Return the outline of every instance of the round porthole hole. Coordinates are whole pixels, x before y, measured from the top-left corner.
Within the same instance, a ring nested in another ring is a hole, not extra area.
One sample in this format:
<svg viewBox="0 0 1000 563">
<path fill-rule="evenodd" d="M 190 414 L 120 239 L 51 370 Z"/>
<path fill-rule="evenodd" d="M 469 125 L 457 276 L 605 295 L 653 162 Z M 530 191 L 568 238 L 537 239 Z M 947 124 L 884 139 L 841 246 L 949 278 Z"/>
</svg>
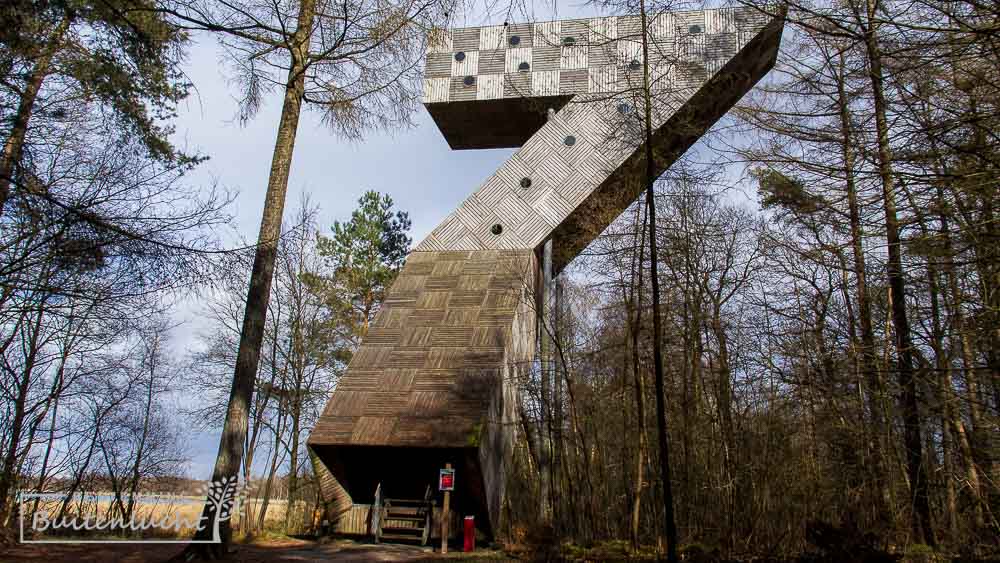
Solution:
<svg viewBox="0 0 1000 563">
<path fill-rule="evenodd" d="M 491 233 L 498 236 L 502 234 L 503 230 L 503 229 L 502 225 L 498 223 L 499 224 L 494 224 L 491 228 Z"/>
<path fill-rule="evenodd" d="M 564 142 L 565 146 L 571 147 L 575 145 L 576 141 L 576 140 L 575 136 L 570 135 L 565 137 Z"/>
<path fill-rule="evenodd" d="M 567 37 L 563 38 L 563 45 L 566 46 L 571 46 L 575 45 L 575 38 L 573 37 Z"/>
<path fill-rule="evenodd" d="M 618 112 L 622 114 L 627 114 L 631 112 L 632 108 L 629 104 L 625 103 L 620 103 L 617 107 Z"/>
<path fill-rule="evenodd" d="M 476 79 L 472 76 L 467 76 L 463 79 L 463 82 L 466 86 L 470 86 L 474 84 Z"/>
<path fill-rule="evenodd" d="M 519 45 L 520 41 L 520 37 L 516 35 L 514 35 L 509 37 L 508 41 L 511 46 L 515 46 Z"/>
<path fill-rule="evenodd" d="M 532 184 L 532 180 L 529 177 L 525 177 L 520 180 L 520 184 L 521 188 L 526 189 L 530 188 Z"/>
<path fill-rule="evenodd" d="M 697 25 L 691 25 L 689 28 L 689 33 L 694 34 L 700 34 L 702 31 L 701 26 Z"/>
<path fill-rule="evenodd" d="M 460 62 L 464 60 L 466 56 L 464 52 L 457 52 L 454 56 L 455 60 Z"/>
<path fill-rule="evenodd" d="M 530 70 L 530 64 L 526 62 L 521 62 L 518 66 L 518 70 L 521 71 L 526 71 Z"/>
<path fill-rule="evenodd" d="M 640 69 L 641 65 L 639 61 L 634 59 L 633 60 L 629 62 L 628 67 L 630 70 L 635 71 Z"/>
</svg>

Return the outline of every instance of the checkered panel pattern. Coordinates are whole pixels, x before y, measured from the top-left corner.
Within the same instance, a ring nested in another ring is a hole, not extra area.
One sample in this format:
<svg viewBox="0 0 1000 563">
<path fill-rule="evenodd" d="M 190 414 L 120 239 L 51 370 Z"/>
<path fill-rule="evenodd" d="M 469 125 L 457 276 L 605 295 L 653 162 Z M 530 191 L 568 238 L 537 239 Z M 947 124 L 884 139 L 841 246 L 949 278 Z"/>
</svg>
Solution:
<svg viewBox="0 0 1000 563">
<path fill-rule="evenodd" d="M 641 21 L 636 15 L 466 28 L 436 32 L 429 42 L 425 71 L 424 103 L 429 103 L 496 98 L 479 94 L 479 75 L 490 75 L 491 86 L 497 80 L 503 81 L 502 97 L 530 97 L 593 92 L 595 84 L 609 94 L 627 88 L 626 83 L 603 80 L 591 81 L 587 77 L 603 67 L 618 67 L 624 70 L 634 61 L 642 62 Z M 751 8 L 725 8 L 706 10 L 665 13 L 650 15 L 651 57 L 657 65 L 671 65 L 676 59 L 682 62 L 696 62 L 710 72 L 718 71 L 766 22 L 766 16 Z M 443 86 L 445 77 L 451 79 L 446 90 Z"/>
<path fill-rule="evenodd" d="M 460 208 L 420 243 L 417 250 L 461 250 L 535 248 L 621 165 L 634 149 L 635 143 L 614 142 L 621 103 L 637 105 L 632 98 L 643 83 L 642 21 L 637 15 L 451 30 L 427 52 L 425 103 L 573 95 L 573 100 L 558 112 Z M 769 21 L 766 15 L 749 8 L 720 9 L 654 14 L 649 20 L 651 77 L 653 91 L 679 98 L 678 103 L 662 104 L 654 109 L 654 120 L 659 126 L 752 39 Z M 611 104 L 580 103 L 589 97 Z"/>
</svg>

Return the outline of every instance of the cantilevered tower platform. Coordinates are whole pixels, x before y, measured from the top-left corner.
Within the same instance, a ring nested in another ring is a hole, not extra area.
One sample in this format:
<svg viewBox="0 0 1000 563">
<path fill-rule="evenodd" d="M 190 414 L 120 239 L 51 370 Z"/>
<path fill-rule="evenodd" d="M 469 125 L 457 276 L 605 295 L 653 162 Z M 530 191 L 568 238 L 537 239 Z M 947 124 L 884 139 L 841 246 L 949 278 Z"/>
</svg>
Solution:
<svg viewBox="0 0 1000 563">
<path fill-rule="evenodd" d="M 516 433 L 516 375 L 534 358 L 541 272 L 539 250 L 549 240 L 553 246 L 552 270 L 558 272 L 637 198 L 644 186 L 642 23 L 638 16 L 614 17 L 448 30 L 432 38 L 426 61 L 424 104 L 453 149 L 516 147 L 521 148 L 420 243 L 405 265 L 309 439 L 324 485 L 324 496 L 344 510 L 353 503 L 370 503 L 378 483 L 389 496 L 418 498 L 448 461 L 457 468 L 455 501 L 461 514 L 475 514 L 487 533 L 500 522 L 507 467 Z M 753 86 L 774 64 L 784 20 L 747 7 L 650 15 L 648 26 L 655 173 L 662 173 Z"/>
</svg>

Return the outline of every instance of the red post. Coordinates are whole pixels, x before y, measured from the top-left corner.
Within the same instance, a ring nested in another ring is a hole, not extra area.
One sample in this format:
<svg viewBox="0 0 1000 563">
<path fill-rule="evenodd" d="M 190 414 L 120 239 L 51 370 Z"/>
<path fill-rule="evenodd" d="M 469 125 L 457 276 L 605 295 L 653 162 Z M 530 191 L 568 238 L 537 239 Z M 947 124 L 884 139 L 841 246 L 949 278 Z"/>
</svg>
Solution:
<svg viewBox="0 0 1000 563">
<path fill-rule="evenodd" d="M 466 516 L 464 519 L 464 552 L 472 552 L 475 548 L 475 531 L 474 516 Z"/>
</svg>

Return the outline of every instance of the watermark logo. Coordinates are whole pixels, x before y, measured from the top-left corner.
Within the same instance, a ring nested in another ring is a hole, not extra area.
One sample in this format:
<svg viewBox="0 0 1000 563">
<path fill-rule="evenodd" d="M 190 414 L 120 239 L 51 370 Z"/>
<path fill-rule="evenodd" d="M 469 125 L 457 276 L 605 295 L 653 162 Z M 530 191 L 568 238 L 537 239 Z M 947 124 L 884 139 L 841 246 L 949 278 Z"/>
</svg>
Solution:
<svg viewBox="0 0 1000 563">
<path fill-rule="evenodd" d="M 25 543 L 221 543 L 220 524 L 230 520 L 237 515 L 244 516 L 246 501 L 246 486 L 241 486 L 235 476 L 204 484 L 199 488 L 205 498 L 155 495 L 137 495 L 131 499 L 113 495 L 80 493 L 75 494 L 19 492 L 20 524 L 20 542 Z M 196 531 L 202 532 L 211 525 L 211 539 L 193 539 L 179 537 Z M 125 505 L 130 506 L 130 517 L 124 518 Z M 202 509 L 207 505 L 207 513 Z"/>
</svg>

